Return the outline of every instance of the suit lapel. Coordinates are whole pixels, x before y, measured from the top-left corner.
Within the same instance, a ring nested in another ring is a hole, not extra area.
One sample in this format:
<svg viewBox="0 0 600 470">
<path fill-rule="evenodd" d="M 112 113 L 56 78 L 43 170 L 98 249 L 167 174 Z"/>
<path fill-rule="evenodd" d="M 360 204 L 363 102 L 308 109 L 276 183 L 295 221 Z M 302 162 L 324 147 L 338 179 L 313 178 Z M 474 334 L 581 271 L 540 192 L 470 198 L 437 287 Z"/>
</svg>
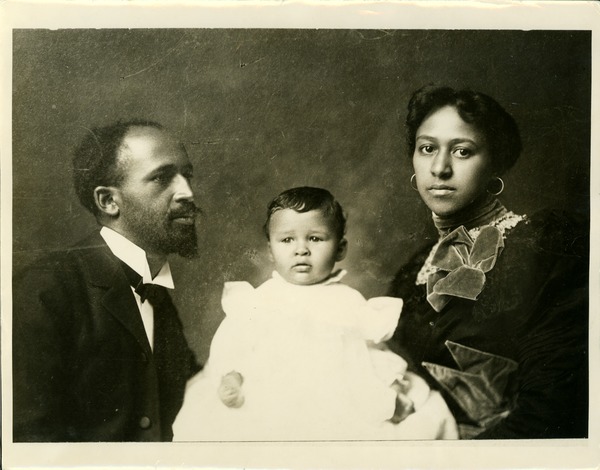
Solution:
<svg viewBox="0 0 600 470">
<path fill-rule="evenodd" d="M 101 300 L 103 306 L 113 316 L 131 333 L 149 358 L 152 352 L 135 298 L 125 274 L 121 268 L 119 262 L 100 235 L 96 233 L 77 246 L 79 253 L 85 260 L 83 266 L 89 270 L 90 283 L 105 290 Z"/>
<path fill-rule="evenodd" d="M 114 285 L 108 289 L 102 300 L 104 307 L 131 332 L 144 351 L 151 356 L 152 351 L 146 334 L 138 307 L 130 287 L 126 279 L 123 284 L 115 281 Z M 119 272 L 117 277 L 124 276 L 123 272 Z"/>
</svg>

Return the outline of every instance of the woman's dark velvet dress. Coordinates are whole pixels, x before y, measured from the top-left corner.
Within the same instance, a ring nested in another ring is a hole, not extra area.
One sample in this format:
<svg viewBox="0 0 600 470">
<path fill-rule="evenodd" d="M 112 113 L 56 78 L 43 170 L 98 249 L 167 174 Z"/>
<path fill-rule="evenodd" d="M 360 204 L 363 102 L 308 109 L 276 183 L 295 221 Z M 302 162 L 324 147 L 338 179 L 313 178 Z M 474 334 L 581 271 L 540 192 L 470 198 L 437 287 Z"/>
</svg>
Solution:
<svg viewBox="0 0 600 470">
<path fill-rule="evenodd" d="M 403 298 L 405 303 L 398 327 L 389 344 L 392 349 L 407 358 L 412 368 L 443 394 L 459 425 L 461 436 L 491 439 L 587 437 L 588 403 L 588 300 L 589 228 L 563 216 L 550 212 L 544 212 L 522 221 L 504 233 L 504 247 L 492 269 L 486 273 L 485 285 L 475 301 L 455 297 L 438 313 L 427 302 L 425 285 L 415 285 L 417 275 L 431 250 L 431 245 L 413 258 L 397 275 L 391 288 L 390 295 Z"/>
</svg>

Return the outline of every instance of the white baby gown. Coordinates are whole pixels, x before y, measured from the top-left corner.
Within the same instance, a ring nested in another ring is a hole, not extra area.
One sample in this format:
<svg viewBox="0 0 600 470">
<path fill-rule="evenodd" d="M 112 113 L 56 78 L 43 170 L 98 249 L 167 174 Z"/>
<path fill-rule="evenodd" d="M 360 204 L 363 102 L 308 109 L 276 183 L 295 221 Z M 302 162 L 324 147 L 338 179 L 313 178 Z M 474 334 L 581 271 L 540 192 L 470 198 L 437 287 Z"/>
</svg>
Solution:
<svg viewBox="0 0 600 470">
<path fill-rule="evenodd" d="M 288 283 L 277 273 L 255 290 L 248 282 L 225 282 L 222 305 L 226 315 L 214 336 L 205 368 L 189 382 L 182 408 L 174 424 L 174 441 L 245 441 L 391 439 L 416 439 L 455 438 L 455 423 L 437 391 L 432 394 L 423 380 L 406 372 L 406 361 L 386 348 L 383 342 L 391 336 L 397 324 L 402 306 L 402 299 L 383 297 L 367 300 L 357 291 L 339 282 L 346 272 L 342 270 L 320 284 L 304 286 Z M 394 414 L 396 393 L 390 384 L 404 377 L 413 385 L 409 393 L 418 411 L 397 425 L 388 421 Z M 238 408 L 228 408 L 219 399 L 218 388 L 223 376 L 233 370 L 243 376 L 244 404 Z"/>
</svg>

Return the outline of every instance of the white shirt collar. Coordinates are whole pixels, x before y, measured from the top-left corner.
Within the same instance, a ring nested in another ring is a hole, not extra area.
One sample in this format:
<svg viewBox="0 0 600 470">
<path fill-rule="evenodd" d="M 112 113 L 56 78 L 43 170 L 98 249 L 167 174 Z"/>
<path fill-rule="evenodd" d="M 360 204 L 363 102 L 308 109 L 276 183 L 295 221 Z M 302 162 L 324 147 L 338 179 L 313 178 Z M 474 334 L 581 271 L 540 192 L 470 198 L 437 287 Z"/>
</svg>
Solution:
<svg viewBox="0 0 600 470">
<path fill-rule="evenodd" d="M 114 255 L 138 273 L 142 278 L 143 283 L 162 285 L 167 288 L 173 289 L 174 285 L 168 260 L 163 266 L 155 278 L 152 278 L 150 268 L 148 264 L 145 251 L 139 247 L 122 235 L 104 225 L 100 231 L 101 235 Z"/>
</svg>

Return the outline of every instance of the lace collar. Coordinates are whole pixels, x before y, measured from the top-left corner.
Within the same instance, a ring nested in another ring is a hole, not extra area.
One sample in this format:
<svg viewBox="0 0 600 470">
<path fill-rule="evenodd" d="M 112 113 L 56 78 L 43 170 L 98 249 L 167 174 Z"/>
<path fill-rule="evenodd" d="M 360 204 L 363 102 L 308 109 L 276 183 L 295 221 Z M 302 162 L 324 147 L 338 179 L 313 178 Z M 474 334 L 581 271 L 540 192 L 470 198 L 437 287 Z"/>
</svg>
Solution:
<svg viewBox="0 0 600 470">
<path fill-rule="evenodd" d="M 511 211 L 506 211 L 499 217 L 493 220 L 488 224 L 471 228 L 467 232 L 472 239 L 475 241 L 485 226 L 491 226 L 497 228 L 500 232 L 504 240 L 506 237 L 506 232 L 512 229 L 520 222 L 527 219 L 527 215 L 520 215 L 516 214 Z M 442 236 L 432 248 L 425 262 L 418 273 L 415 283 L 417 285 L 422 285 L 426 284 L 430 275 L 438 271 L 439 269 L 432 265 L 432 260 L 443 236 Z"/>
<path fill-rule="evenodd" d="M 462 225 L 468 230 L 473 228 L 487 225 L 505 215 L 508 211 L 500 201 L 494 196 L 487 193 L 465 209 L 462 210 L 457 213 L 447 216 L 442 216 L 432 213 L 433 222 L 441 236 L 447 235 L 452 231 Z"/>
</svg>

